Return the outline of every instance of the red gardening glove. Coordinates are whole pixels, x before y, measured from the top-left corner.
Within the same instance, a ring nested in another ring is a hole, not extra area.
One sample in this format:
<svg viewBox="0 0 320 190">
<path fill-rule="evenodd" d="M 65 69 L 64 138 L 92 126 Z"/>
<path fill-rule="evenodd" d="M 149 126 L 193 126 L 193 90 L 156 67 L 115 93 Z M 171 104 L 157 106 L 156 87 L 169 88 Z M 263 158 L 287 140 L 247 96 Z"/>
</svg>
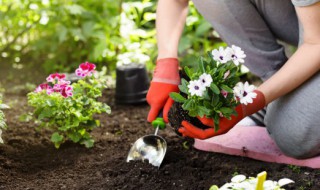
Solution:
<svg viewBox="0 0 320 190">
<path fill-rule="evenodd" d="M 214 121 L 211 119 L 204 117 L 203 118 L 199 117 L 198 118 L 202 123 L 212 128 L 207 129 L 201 129 L 193 125 L 186 121 L 182 121 L 181 125 L 183 126 L 177 130 L 184 136 L 200 139 L 205 139 L 226 133 L 233 127 L 241 120 L 245 117 L 254 113 L 258 111 L 264 107 L 266 103 L 265 102 L 265 98 L 262 92 L 255 90 L 254 92 L 258 95 L 253 99 L 253 103 L 250 103 L 246 105 L 241 104 L 236 107 L 235 109 L 238 114 L 237 116 L 232 115 L 230 120 L 224 117 L 220 118 L 218 131 L 215 132 L 214 127 Z"/>
<path fill-rule="evenodd" d="M 174 101 L 168 96 L 172 92 L 178 92 L 179 90 L 178 85 L 180 84 L 179 67 L 179 61 L 175 58 L 165 58 L 157 60 L 156 66 L 151 84 L 147 94 L 147 101 L 151 108 L 149 112 L 147 120 L 151 122 L 159 115 L 159 111 L 163 109 L 163 117 L 165 122 L 168 122 L 168 112 L 170 108 Z"/>
</svg>

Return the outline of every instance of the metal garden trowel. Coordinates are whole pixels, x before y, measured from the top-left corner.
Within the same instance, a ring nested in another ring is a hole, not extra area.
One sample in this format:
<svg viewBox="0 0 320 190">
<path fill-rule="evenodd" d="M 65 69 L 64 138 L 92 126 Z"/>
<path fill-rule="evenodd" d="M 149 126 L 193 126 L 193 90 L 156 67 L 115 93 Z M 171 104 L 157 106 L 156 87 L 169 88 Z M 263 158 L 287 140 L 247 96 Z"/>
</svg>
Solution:
<svg viewBox="0 0 320 190">
<path fill-rule="evenodd" d="M 135 142 L 131 148 L 127 157 L 127 163 L 131 160 L 143 160 L 141 161 L 147 160 L 154 166 L 160 167 L 165 155 L 167 147 L 167 143 L 166 142 L 162 137 L 157 135 L 159 129 L 163 129 L 167 126 L 166 125 L 163 119 L 162 114 L 158 114 L 160 115 L 152 122 L 152 126 L 155 128 L 155 133 L 152 135 L 147 135 L 140 138 Z"/>
</svg>

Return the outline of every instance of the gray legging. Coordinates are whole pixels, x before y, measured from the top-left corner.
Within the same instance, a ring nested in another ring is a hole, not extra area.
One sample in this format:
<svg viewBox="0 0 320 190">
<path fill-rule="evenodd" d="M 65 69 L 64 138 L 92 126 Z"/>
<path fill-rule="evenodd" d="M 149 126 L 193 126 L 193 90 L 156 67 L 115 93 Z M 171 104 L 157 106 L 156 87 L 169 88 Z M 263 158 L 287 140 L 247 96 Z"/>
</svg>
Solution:
<svg viewBox="0 0 320 190">
<path fill-rule="evenodd" d="M 230 45 L 236 45 L 242 48 L 247 55 L 245 65 L 255 74 L 265 80 L 274 74 L 287 60 L 283 46 L 278 43 L 279 40 L 298 46 L 299 38 L 299 26 L 297 17 L 292 3 L 288 0 L 193 0 L 194 4 L 202 15 L 211 23 L 213 27 L 220 35 L 223 40 Z M 270 135 L 275 141 L 278 146 L 286 155 L 297 158 L 307 158 L 320 154 L 320 108 L 316 107 L 320 104 L 320 74 L 316 75 L 292 92 L 274 101 L 268 105 L 264 122 Z"/>
</svg>

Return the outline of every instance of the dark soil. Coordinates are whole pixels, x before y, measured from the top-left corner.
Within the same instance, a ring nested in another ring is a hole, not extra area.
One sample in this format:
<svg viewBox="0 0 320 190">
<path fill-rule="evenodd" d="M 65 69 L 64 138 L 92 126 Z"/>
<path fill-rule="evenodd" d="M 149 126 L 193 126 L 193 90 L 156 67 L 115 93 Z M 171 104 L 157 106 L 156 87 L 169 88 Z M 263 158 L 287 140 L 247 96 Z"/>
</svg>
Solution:
<svg viewBox="0 0 320 190">
<path fill-rule="evenodd" d="M 263 162 L 241 157 L 200 151 L 193 148 L 189 141 L 175 134 L 174 130 L 169 127 L 158 133 L 168 142 L 168 149 L 164 161 L 159 169 L 147 163 L 138 161 L 127 163 L 126 158 L 132 143 L 140 137 L 155 132 L 150 124 L 145 121 L 149 107 L 145 105 L 127 106 L 114 104 L 114 95 L 113 90 L 108 90 L 104 96 L 105 101 L 112 107 L 112 115 L 100 115 L 102 127 L 92 131 L 96 142 L 94 148 L 88 149 L 82 146 L 69 142 L 62 145 L 60 149 L 55 149 L 49 138 L 51 134 L 47 131 L 35 131 L 33 122 L 19 122 L 19 116 L 24 113 L 30 111 L 26 104 L 26 96 L 22 94 L 5 94 L 4 101 L 12 107 L 5 111 L 9 128 L 3 132 L 3 138 L 6 144 L 0 145 L 0 189 L 30 189 L 77 189 L 81 190 L 96 189 L 112 190 L 117 189 L 136 190 L 165 189 L 188 189 L 193 190 L 209 189 L 212 184 L 221 185 L 229 181 L 236 174 L 243 174 L 247 176 L 256 176 L 259 172 L 268 171 L 268 179 L 275 180 L 285 177 L 292 179 L 296 183 L 286 188 L 291 189 L 320 190 L 320 170 Z"/>
</svg>

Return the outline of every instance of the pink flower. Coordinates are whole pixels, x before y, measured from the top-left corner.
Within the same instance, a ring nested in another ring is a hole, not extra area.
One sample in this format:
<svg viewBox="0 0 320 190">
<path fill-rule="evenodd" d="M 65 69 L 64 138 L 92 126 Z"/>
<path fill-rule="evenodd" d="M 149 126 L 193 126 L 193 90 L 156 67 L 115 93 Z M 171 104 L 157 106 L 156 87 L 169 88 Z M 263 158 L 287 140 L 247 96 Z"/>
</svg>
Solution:
<svg viewBox="0 0 320 190">
<path fill-rule="evenodd" d="M 53 73 L 55 74 L 51 74 L 46 78 L 47 82 L 55 82 L 55 80 L 59 80 L 58 81 L 65 79 L 66 75 L 65 77 L 65 74 Z"/>
<path fill-rule="evenodd" d="M 44 90 L 46 90 L 47 94 L 49 95 L 54 92 L 54 91 L 51 86 L 46 83 L 42 83 L 44 84 L 40 84 L 36 89 L 35 92 L 39 93 L 40 92 Z"/>
<path fill-rule="evenodd" d="M 73 89 L 71 85 L 66 85 L 66 87 L 65 85 L 63 89 L 62 89 L 60 93 L 62 93 L 60 94 L 66 98 L 73 95 Z"/>
<path fill-rule="evenodd" d="M 73 95 L 72 90 L 73 92 L 73 87 L 71 85 L 65 84 L 55 84 L 53 87 L 53 91 L 56 92 L 60 93 L 61 95 L 65 97 L 65 98 Z"/>
<path fill-rule="evenodd" d="M 226 98 L 228 94 L 228 92 L 224 90 L 221 90 L 221 94 L 225 97 L 223 98 Z"/>
<path fill-rule="evenodd" d="M 59 80 L 57 84 L 64 85 L 68 85 L 72 82 L 62 79 L 60 80 Z"/>
<path fill-rule="evenodd" d="M 78 70 L 77 68 L 75 72 L 77 76 L 83 77 L 87 76 L 91 76 L 94 71 L 96 67 L 95 64 L 87 62 L 83 63 L 80 64 Z"/>
</svg>

